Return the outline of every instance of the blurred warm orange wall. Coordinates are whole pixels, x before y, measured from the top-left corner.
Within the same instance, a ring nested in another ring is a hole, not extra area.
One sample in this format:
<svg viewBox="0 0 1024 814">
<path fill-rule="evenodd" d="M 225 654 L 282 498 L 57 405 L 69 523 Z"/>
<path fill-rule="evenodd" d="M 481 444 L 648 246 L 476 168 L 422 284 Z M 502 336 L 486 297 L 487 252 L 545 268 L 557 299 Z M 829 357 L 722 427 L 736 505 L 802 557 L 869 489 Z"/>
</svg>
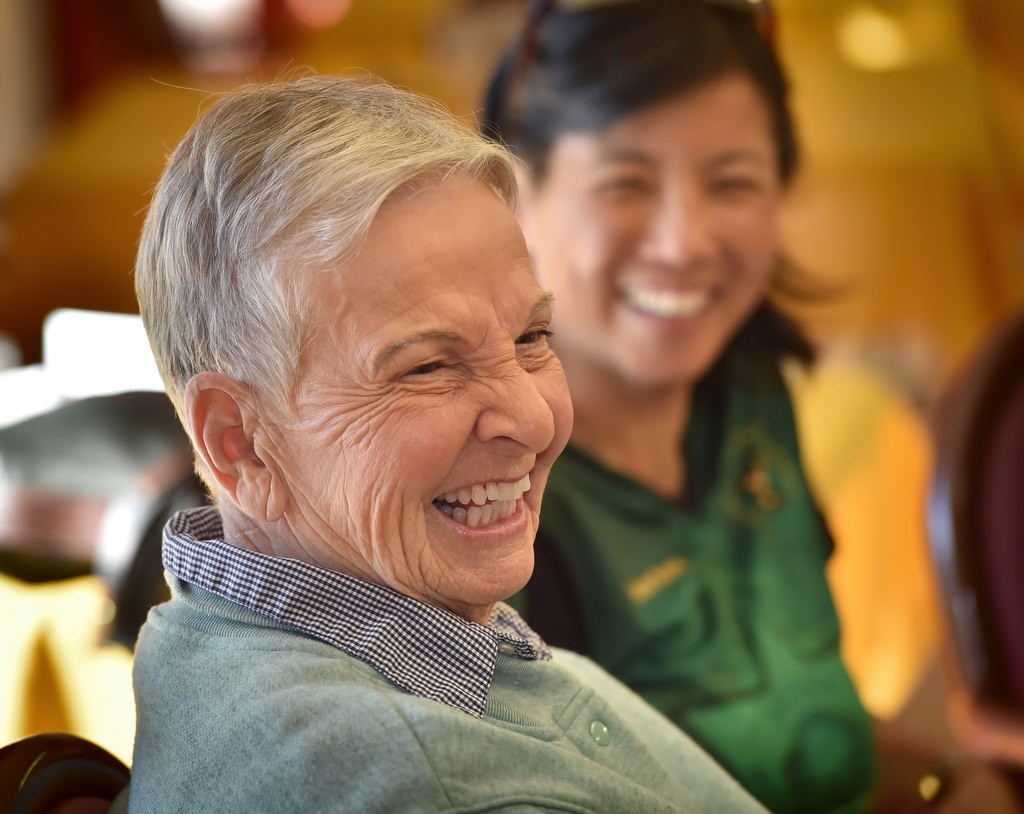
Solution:
<svg viewBox="0 0 1024 814">
<path fill-rule="evenodd" d="M 790 71 L 808 160 L 794 193 L 786 223 L 793 255 L 815 273 L 850 290 L 830 306 L 807 314 L 816 333 L 827 340 L 849 339 L 890 351 L 898 368 L 932 386 L 1000 316 L 1021 303 L 1024 274 L 1021 270 L 1024 118 L 1024 85 L 1014 31 L 1021 31 L 1021 4 L 1013 0 L 889 0 L 778 0 L 780 46 Z M 246 70 L 245 75 L 197 76 L 164 61 L 134 63 L 111 75 L 74 116 L 40 137 L 37 160 L 3 204 L 8 240 L 0 250 L 0 330 L 15 335 L 29 362 L 38 358 L 41 319 L 57 305 L 134 312 L 130 269 L 147 196 L 167 152 L 188 126 L 209 92 L 304 64 L 325 72 L 360 66 L 442 98 L 460 114 L 472 114 L 498 41 L 508 33 L 508 14 L 492 13 L 488 24 L 480 8 L 513 9 L 515 2 L 459 3 L 454 0 L 361 0 L 341 25 L 294 40 L 293 48 Z M 903 63 L 887 69 L 858 69 L 842 51 L 844 27 L 862 9 L 883 11 L 905 26 L 912 53 Z M 456 8 L 477 9 L 456 18 Z"/>
<path fill-rule="evenodd" d="M 805 148 L 805 164 L 786 213 L 785 226 L 792 255 L 814 274 L 845 291 L 837 300 L 804 313 L 818 338 L 890 367 L 895 381 L 925 403 L 988 329 L 1024 299 L 1024 52 L 1018 45 L 1024 26 L 1024 4 L 1018 0 L 778 0 L 779 44 L 792 78 L 794 101 Z M 20 343 L 27 363 L 38 360 L 43 318 L 60 306 L 135 312 L 131 273 L 136 244 L 149 194 L 167 154 L 213 93 L 303 66 L 326 72 L 361 67 L 440 98 L 461 115 L 472 116 L 500 42 L 509 35 L 518 0 L 359 0 L 344 23 L 321 32 L 278 32 L 279 49 L 239 73 L 199 74 L 165 55 L 132 53 L 132 59 L 98 61 L 105 69 L 66 117 L 52 117 L 59 48 L 44 36 L 40 8 L 59 8 L 63 0 L 9 0 L 0 4 L 0 250 L 0 328 Z M 864 403 L 883 389 L 837 390 L 834 379 L 828 388 L 797 395 L 809 465 L 837 534 L 838 554 L 833 569 L 848 655 L 865 698 L 883 712 L 901 702 L 933 640 L 919 629 L 924 552 L 920 513 L 927 470 L 927 441 L 914 413 Z M 856 432 L 859 456 L 847 454 Z M 110 37 L 102 26 L 92 36 Z"/>
<path fill-rule="evenodd" d="M 826 279 L 849 286 L 850 295 L 811 316 L 818 333 L 827 339 L 851 334 L 862 343 L 882 345 L 904 369 L 931 363 L 932 369 L 919 372 L 941 380 L 1000 318 L 1022 303 L 1024 214 L 1020 208 L 1021 176 L 1007 170 L 1021 158 L 1024 74 L 1010 64 L 1011 40 L 982 37 L 979 20 L 1001 30 L 1022 31 L 1020 4 L 974 0 L 960 4 L 919 0 L 883 3 L 789 0 L 781 5 L 791 13 L 783 25 L 783 48 L 793 76 L 796 107 L 807 150 L 807 169 L 795 192 L 787 226 L 797 259 Z M 906 37 L 904 51 L 870 68 L 871 25 L 890 24 Z M 994 92 L 998 87 L 1003 97 L 997 107 Z"/>
</svg>

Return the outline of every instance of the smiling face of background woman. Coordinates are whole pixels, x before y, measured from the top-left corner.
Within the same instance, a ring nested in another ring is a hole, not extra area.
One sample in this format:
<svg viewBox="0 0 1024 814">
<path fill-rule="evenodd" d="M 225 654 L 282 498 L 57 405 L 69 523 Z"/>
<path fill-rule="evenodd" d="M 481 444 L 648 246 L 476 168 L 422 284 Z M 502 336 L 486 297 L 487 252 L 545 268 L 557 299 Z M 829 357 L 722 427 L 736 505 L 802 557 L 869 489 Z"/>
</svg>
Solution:
<svg viewBox="0 0 1024 814">
<path fill-rule="evenodd" d="M 569 133 L 559 138 L 552 149 L 545 178 L 526 185 L 519 214 L 541 284 L 551 289 L 559 301 L 556 347 L 571 381 L 575 371 L 585 366 L 627 384 L 644 388 L 696 382 L 710 367 L 765 294 L 779 250 L 778 216 L 783 192 L 769 111 L 753 83 L 740 75 L 729 75 L 630 115 L 599 133 Z"/>
</svg>

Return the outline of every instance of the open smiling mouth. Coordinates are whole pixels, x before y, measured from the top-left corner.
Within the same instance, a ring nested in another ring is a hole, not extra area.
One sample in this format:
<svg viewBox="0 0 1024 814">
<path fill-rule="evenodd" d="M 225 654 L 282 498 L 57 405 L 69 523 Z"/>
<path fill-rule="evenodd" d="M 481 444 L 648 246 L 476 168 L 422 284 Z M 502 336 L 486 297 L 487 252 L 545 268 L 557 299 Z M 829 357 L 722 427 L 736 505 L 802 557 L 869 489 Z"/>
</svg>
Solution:
<svg viewBox="0 0 1024 814">
<path fill-rule="evenodd" d="M 625 299 L 634 309 L 650 315 L 667 318 L 691 318 L 697 316 L 706 309 L 712 299 L 707 291 L 691 292 L 682 292 L 633 288 L 624 290 Z"/>
<path fill-rule="evenodd" d="M 517 502 L 530 487 L 530 477 L 527 473 L 519 481 L 512 483 L 489 482 L 475 485 L 441 495 L 434 499 L 433 504 L 440 511 L 458 523 L 474 528 L 480 528 L 495 524 L 510 517 L 515 511 Z"/>
</svg>

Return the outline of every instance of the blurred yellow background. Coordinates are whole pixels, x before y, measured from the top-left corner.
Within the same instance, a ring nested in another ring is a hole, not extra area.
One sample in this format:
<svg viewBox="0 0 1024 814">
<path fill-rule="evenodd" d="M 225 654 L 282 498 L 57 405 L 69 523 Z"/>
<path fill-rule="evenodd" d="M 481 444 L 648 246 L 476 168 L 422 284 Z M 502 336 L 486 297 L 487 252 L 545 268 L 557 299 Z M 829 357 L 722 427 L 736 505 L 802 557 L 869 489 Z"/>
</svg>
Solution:
<svg viewBox="0 0 1024 814">
<path fill-rule="evenodd" d="M 927 417 L 936 396 L 982 338 L 1024 301 L 1024 48 L 1024 3 L 1019 0 L 776 0 L 778 45 L 790 75 L 805 159 L 784 218 L 787 243 L 795 261 L 839 292 L 827 302 L 800 309 L 824 351 L 819 372 L 793 375 L 808 468 L 838 540 L 830 575 L 844 625 L 844 652 L 866 703 L 879 716 L 899 714 L 932 661 L 940 632 L 924 532 L 924 504 L 932 462 Z M 211 95 L 239 84 L 306 69 L 326 73 L 362 68 L 438 98 L 469 119 L 478 108 L 488 72 L 522 12 L 521 0 L 287 0 L 250 4 L 261 12 L 219 40 L 193 32 L 190 48 L 155 1 L 149 14 L 112 14 L 102 0 L 0 0 L 0 328 L 26 364 L 40 360 L 42 318 L 58 306 L 134 313 L 131 268 L 147 198 L 167 154 Z M 124 757 L 130 755 L 131 714 L 125 720 L 127 656 L 118 674 L 89 685 L 93 704 L 110 708 L 108 724 L 80 724 L 58 697 L 66 658 L 23 646 L 28 662 L 6 667 L 4 687 L 14 693 L 18 681 L 37 692 L 36 702 L 59 713 L 49 724 L 80 728 Z M 4 653 L 24 642 L 23 617 L 6 610 L 13 587 L 0 582 Z M 17 737 L 40 716 L 25 709 L 0 719 L 0 742 Z M 56 630 L 62 623 L 49 617 L 38 625 Z M 313 15 L 303 24 L 294 9 Z M 57 632 L 38 640 L 60 642 Z"/>
</svg>

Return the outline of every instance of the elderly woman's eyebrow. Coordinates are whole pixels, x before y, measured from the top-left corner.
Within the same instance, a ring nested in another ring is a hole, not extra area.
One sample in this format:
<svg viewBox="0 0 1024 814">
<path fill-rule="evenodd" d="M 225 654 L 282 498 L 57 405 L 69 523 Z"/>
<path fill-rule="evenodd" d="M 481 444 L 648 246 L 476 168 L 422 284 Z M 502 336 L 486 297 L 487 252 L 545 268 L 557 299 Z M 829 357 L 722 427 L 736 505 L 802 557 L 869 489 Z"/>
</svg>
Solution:
<svg viewBox="0 0 1024 814">
<path fill-rule="evenodd" d="M 544 291 L 539 298 L 531 310 L 527 322 L 528 324 L 533 322 L 547 310 L 553 309 L 555 298 L 553 292 L 549 291 Z"/>
<path fill-rule="evenodd" d="M 451 331 L 431 330 L 416 333 L 395 342 L 382 349 L 374 361 L 375 368 L 379 369 L 384 366 L 397 354 L 407 347 L 424 342 L 441 340 L 458 343 L 466 343 L 465 338 L 459 334 Z"/>
<path fill-rule="evenodd" d="M 387 364 L 393 357 L 406 348 L 416 344 L 432 341 L 445 341 L 464 344 L 468 341 L 461 335 L 454 332 L 439 330 L 430 330 L 416 333 L 390 344 L 379 352 L 374 360 L 374 367 L 379 370 Z M 554 302 L 554 294 L 550 291 L 544 291 L 532 308 L 526 321 L 527 325 L 533 322 L 546 311 L 552 307 Z"/>
</svg>

